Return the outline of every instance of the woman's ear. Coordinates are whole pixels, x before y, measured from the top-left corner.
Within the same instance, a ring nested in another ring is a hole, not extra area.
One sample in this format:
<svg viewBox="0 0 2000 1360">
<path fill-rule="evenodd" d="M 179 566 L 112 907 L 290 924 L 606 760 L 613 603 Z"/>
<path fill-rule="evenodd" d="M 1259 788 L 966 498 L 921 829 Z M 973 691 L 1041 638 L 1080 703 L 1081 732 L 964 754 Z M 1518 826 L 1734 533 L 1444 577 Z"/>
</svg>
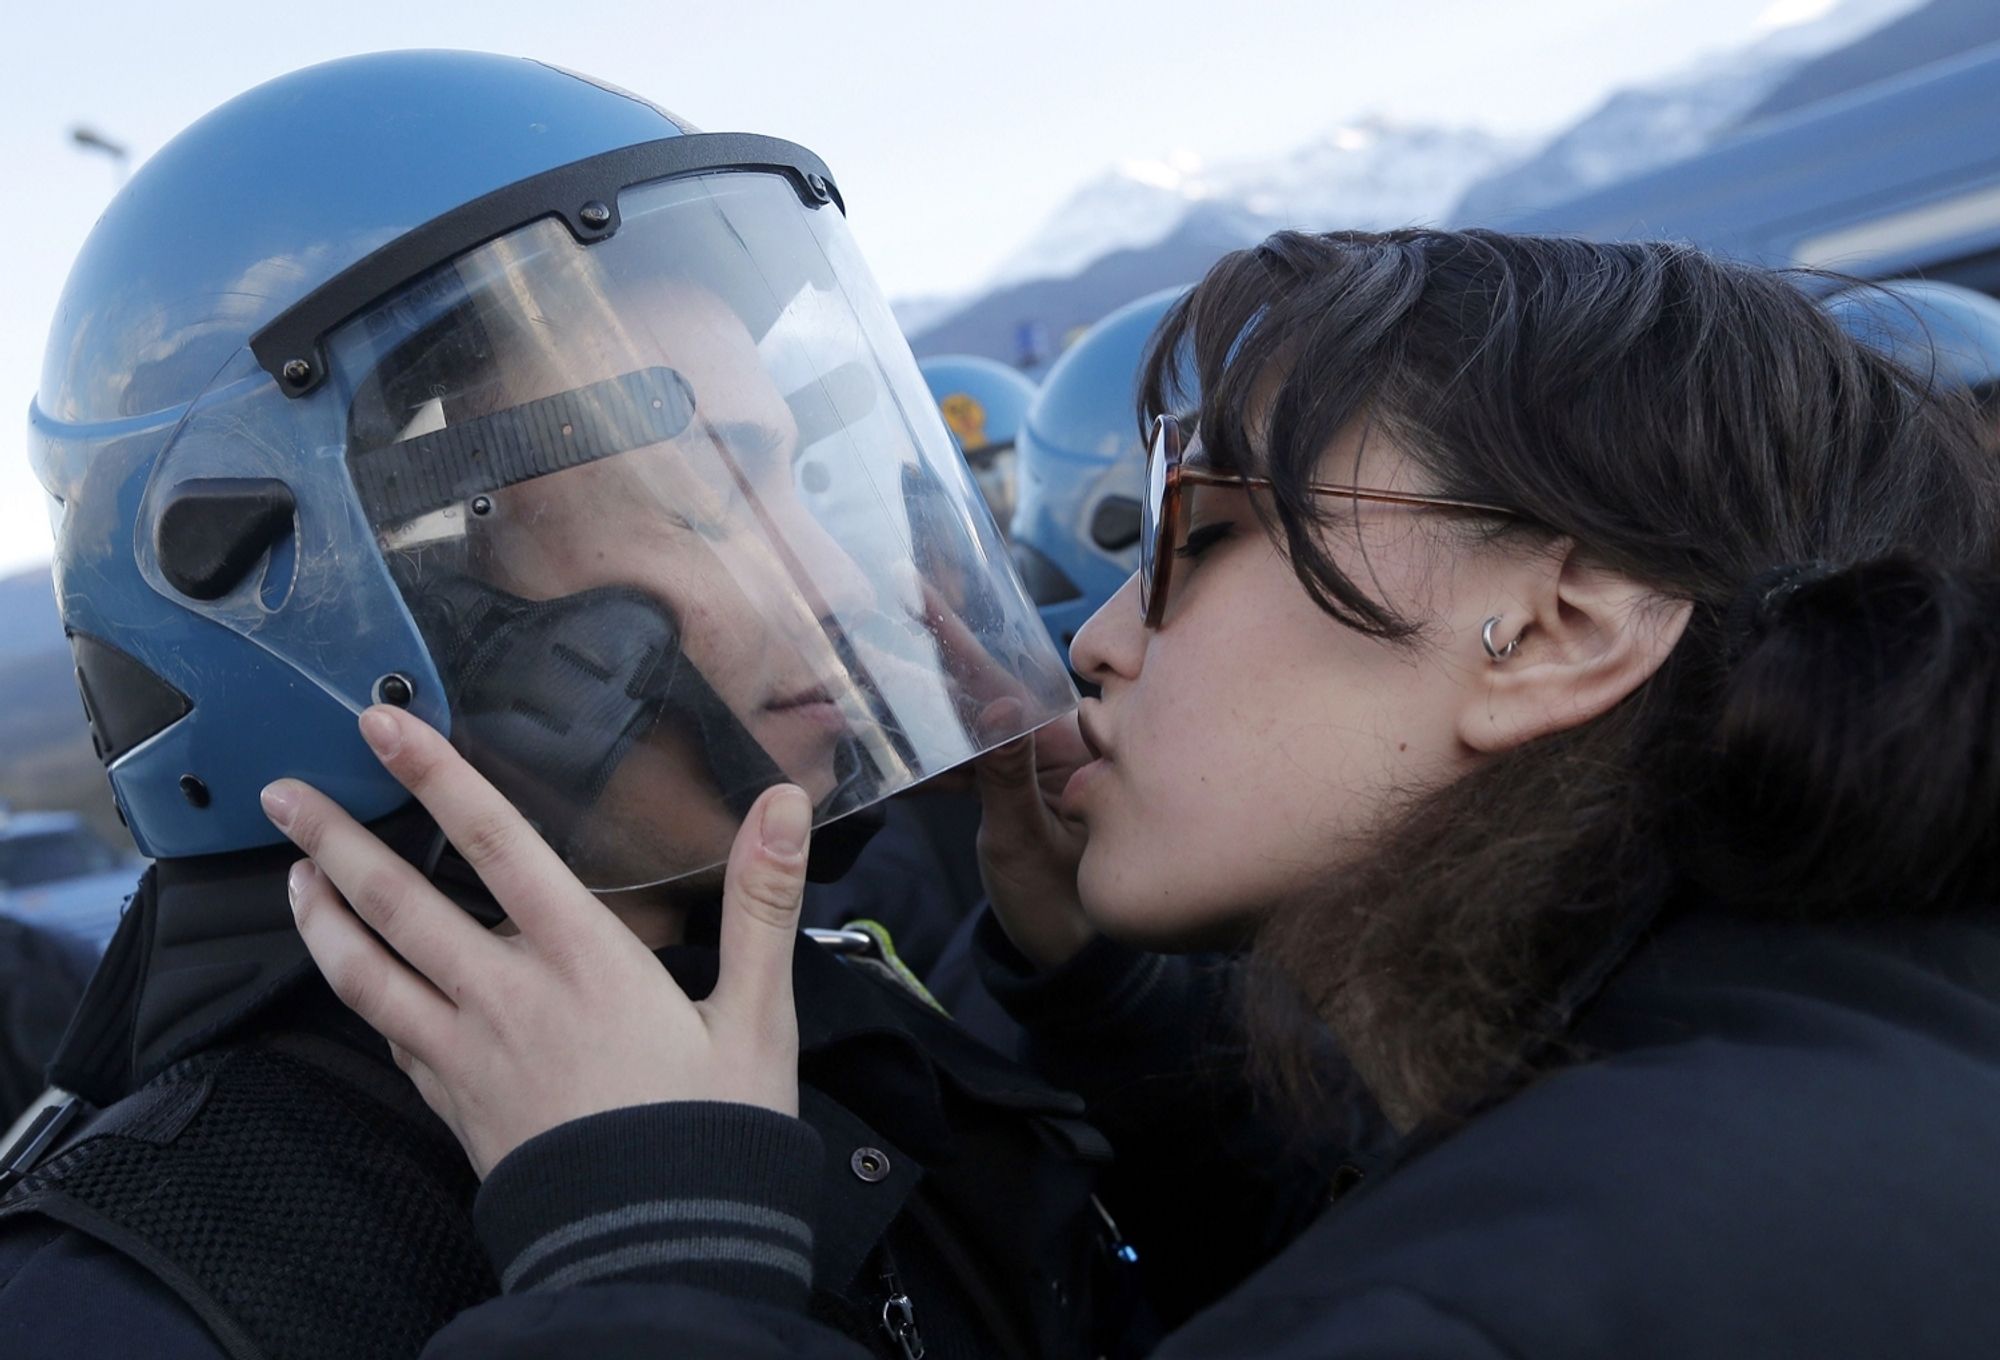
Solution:
<svg viewBox="0 0 2000 1360">
<path fill-rule="evenodd" d="M 1474 622 L 1458 645 L 1469 645 L 1477 671 L 1469 678 L 1458 722 L 1459 739 L 1476 751 L 1494 755 L 1546 735 L 1582 725 L 1615 707 L 1657 671 L 1684 631 L 1692 611 L 1692 602 L 1669 597 L 1620 573 L 1584 559 L 1573 543 L 1564 539 L 1527 571 L 1511 578 L 1511 598 L 1485 615 L 1499 618 L 1491 637 L 1502 658 L 1491 660 L 1482 645 L 1483 618 Z"/>
</svg>

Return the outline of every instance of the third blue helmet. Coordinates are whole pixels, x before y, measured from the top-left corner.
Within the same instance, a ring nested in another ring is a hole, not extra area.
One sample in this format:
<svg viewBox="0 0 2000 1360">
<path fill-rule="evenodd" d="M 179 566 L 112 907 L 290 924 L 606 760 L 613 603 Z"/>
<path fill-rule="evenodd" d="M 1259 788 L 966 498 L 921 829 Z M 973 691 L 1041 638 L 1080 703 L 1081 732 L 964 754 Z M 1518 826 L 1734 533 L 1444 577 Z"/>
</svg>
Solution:
<svg viewBox="0 0 2000 1360">
<path fill-rule="evenodd" d="M 1962 388 L 1979 393 L 2000 384 L 2000 300 L 1958 285 L 1920 280 L 1897 280 L 1880 284 L 1862 284 L 1842 291 L 1825 300 L 1827 310 L 1851 336 L 1888 354 L 1920 374 L 1931 374 L 1941 386 Z"/>
<path fill-rule="evenodd" d="M 1016 498 L 1016 440 L 1026 413 L 1037 389 L 1021 372 L 980 356 L 948 355 L 921 360 L 918 366 L 999 525 L 1008 525 Z"/>
</svg>

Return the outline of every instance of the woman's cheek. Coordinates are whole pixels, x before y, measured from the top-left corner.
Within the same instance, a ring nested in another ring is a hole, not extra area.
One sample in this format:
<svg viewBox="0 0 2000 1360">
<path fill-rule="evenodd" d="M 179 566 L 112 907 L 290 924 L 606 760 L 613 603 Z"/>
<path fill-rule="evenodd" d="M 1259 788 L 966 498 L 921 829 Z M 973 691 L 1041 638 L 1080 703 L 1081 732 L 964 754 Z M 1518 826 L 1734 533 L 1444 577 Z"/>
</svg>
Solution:
<svg viewBox="0 0 2000 1360">
<path fill-rule="evenodd" d="M 1227 839 L 1176 831 L 1168 819 L 1143 816 L 1093 819 L 1078 873 L 1079 900 L 1093 925 L 1107 936 L 1134 947 L 1166 951 L 1198 947 L 1240 924 L 1251 908 L 1240 888 L 1239 865 L 1230 861 Z"/>
</svg>

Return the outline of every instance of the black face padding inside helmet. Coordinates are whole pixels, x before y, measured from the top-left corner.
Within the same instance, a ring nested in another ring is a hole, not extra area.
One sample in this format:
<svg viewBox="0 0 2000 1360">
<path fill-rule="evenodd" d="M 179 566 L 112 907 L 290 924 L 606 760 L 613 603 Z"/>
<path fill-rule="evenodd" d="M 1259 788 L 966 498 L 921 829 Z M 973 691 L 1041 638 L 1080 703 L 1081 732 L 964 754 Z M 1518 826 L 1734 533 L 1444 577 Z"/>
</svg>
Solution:
<svg viewBox="0 0 2000 1360">
<path fill-rule="evenodd" d="M 682 652 L 679 626 L 661 602 L 632 587 L 604 587 L 545 601 L 529 601 L 462 574 L 442 589 L 431 581 L 419 622 L 446 683 L 457 724 L 455 740 L 559 851 L 569 852 L 582 816 L 596 805 L 611 774 L 635 745 L 668 715 L 705 755 L 707 768 L 744 772 L 738 791 L 714 788 L 740 817 L 760 789 L 784 776 Z"/>
<path fill-rule="evenodd" d="M 445 582 L 430 580 L 418 620 L 449 692 L 456 723 L 454 741 L 560 854 L 572 854 L 613 773 L 639 742 L 660 729 L 676 737 L 698 760 L 702 784 L 688 796 L 712 795 L 740 819 L 764 789 L 785 779 L 784 773 L 683 652 L 679 624 L 665 605 L 640 589 L 608 586 L 543 601 L 527 600 L 460 573 Z M 815 837 L 812 877 L 839 876 L 867 841 L 880 819 L 850 816 Z M 850 741 L 837 753 L 835 800 L 863 771 L 864 759 Z"/>
<path fill-rule="evenodd" d="M 189 698 L 125 652 L 99 639 L 72 631 L 68 633 L 75 664 L 75 671 L 95 752 L 106 767 L 193 710 Z"/>
</svg>

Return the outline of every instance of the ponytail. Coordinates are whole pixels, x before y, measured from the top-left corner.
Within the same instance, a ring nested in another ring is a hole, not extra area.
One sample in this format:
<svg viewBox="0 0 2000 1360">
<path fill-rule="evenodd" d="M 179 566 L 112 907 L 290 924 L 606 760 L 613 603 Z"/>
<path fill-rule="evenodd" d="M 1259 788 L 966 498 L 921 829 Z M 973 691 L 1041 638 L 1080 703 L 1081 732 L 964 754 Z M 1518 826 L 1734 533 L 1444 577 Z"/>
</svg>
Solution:
<svg viewBox="0 0 2000 1360">
<path fill-rule="evenodd" d="M 1699 796 L 1698 878 L 1739 908 L 1786 915 L 1940 911 L 1990 893 L 2000 865 L 2000 763 L 1995 754 L 2000 705 L 2000 578 L 1907 559 L 1884 559 L 1838 569 L 1803 568 L 1758 580 L 1730 614 L 1727 643 L 1734 658 L 1724 690 L 1707 786 Z"/>
</svg>

